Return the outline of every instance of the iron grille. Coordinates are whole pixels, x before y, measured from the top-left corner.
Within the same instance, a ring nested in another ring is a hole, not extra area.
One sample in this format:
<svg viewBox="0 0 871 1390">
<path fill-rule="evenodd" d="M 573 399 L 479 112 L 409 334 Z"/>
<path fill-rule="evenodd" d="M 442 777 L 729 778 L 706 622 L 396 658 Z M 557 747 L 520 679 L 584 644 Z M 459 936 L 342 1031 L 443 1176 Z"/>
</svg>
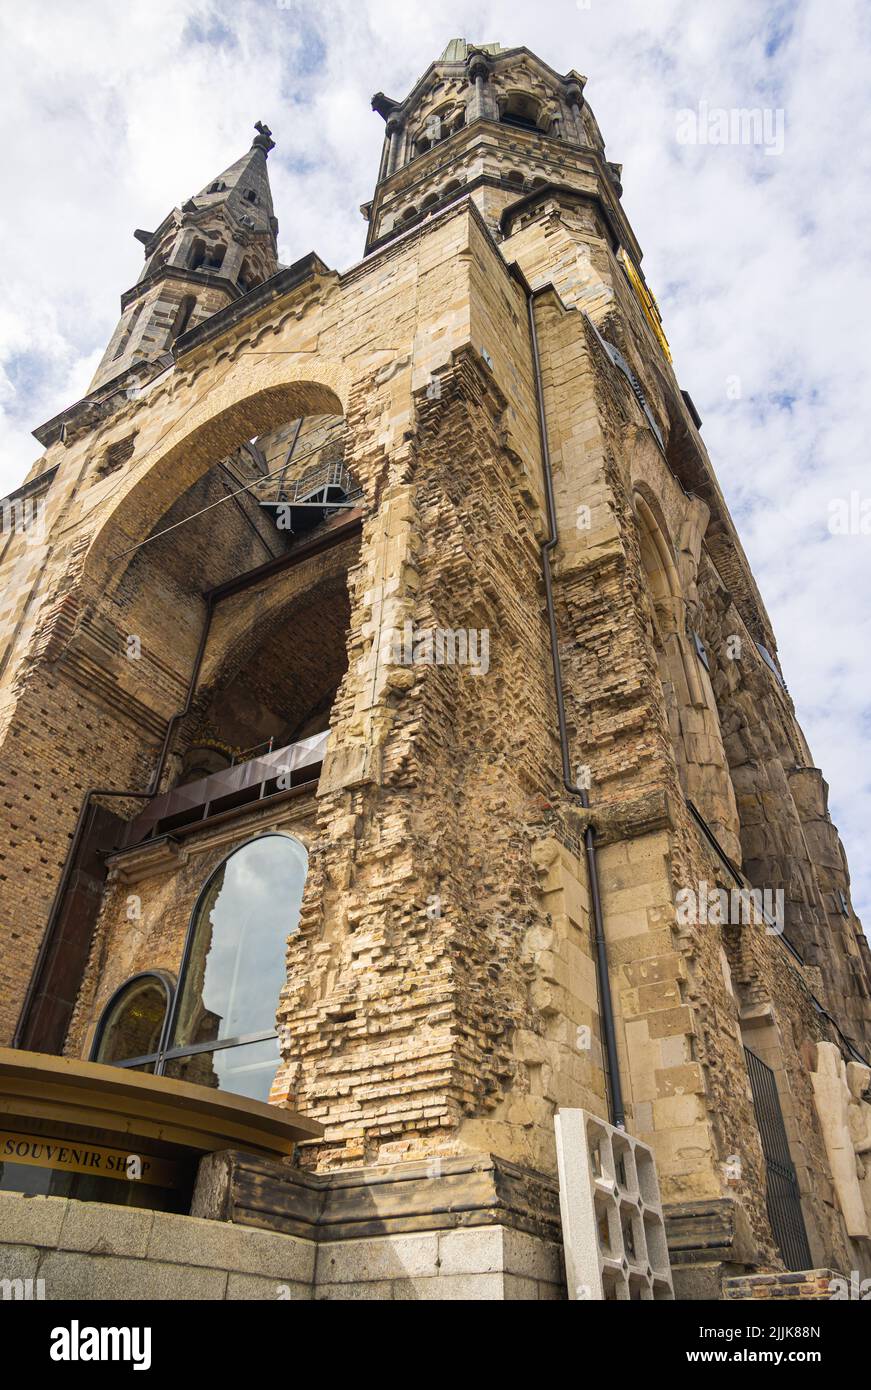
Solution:
<svg viewBox="0 0 871 1390">
<path fill-rule="evenodd" d="M 808 1270 L 812 1265 L 800 1199 L 797 1177 L 791 1158 L 774 1073 L 758 1056 L 745 1047 L 745 1052 L 756 1120 L 759 1129 L 766 1169 L 766 1205 L 774 1237 L 785 1265 L 789 1270 Z"/>
</svg>

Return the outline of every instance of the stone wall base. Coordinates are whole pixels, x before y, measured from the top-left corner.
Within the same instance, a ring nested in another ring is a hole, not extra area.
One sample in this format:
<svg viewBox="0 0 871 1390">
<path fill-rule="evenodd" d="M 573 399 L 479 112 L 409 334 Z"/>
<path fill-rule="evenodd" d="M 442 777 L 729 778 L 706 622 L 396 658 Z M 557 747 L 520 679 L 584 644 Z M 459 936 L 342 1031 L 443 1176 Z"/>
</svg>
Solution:
<svg viewBox="0 0 871 1390">
<path fill-rule="evenodd" d="M 364 1299 L 553 1300 L 566 1298 L 558 1188 L 555 1179 L 487 1154 L 447 1157 L 317 1174 L 242 1152 L 226 1151 L 202 1159 L 189 1216 L 78 1200 L 0 1193 L 0 1297 L 35 1296 L 26 1281 L 41 1281 L 45 1299 Z M 739 1204 L 730 1199 L 674 1204 L 664 1209 L 675 1294 L 679 1300 L 811 1296 L 808 1292 L 759 1293 L 778 1279 L 782 1290 L 797 1290 L 809 1276 L 755 1274 L 760 1262 Z"/>
<path fill-rule="evenodd" d="M 723 1285 L 723 1297 L 727 1300 L 775 1300 L 832 1301 L 834 1295 L 841 1286 L 847 1288 L 848 1282 L 835 1271 L 827 1269 L 756 1274 L 726 1279 Z"/>
<path fill-rule="evenodd" d="M 226 1222 L 99 1203 L 1 1193 L 0 1198 L 0 1298 L 60 1300 L 309 1300 L 316 1299 L 459 1300 L 551 1300 L 565 1298 L 560 1245 L 552 1241 L 500 1225 L 321 1241 Z"/>
<path fill-rule="evenodd" d="M 709 1301 L 723 1299 L 726 1282 L 751 1275 L 760 1266 L 761 1257 L 745 1214 L 739 1202 L 731 1198 L 713 1198 L 687 1202 L 666 1204 L 663 1208 L 675 1298 L 680 1301 Z"/>
</svg>

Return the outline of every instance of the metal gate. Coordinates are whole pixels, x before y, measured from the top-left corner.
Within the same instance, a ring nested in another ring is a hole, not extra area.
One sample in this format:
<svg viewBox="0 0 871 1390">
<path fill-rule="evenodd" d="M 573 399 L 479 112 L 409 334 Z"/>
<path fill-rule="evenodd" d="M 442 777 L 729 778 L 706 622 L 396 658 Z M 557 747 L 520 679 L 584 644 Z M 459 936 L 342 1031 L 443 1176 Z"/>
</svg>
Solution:
<svg viewBox="0 0 871 1390">
<path fill-rule="evenodd" d="M 796 1172 L 791 1159 L 774 1073 L 758 1056 L 745 1047 L 745 1052 L 756 1120 L 759 1129 L 766 1169 L 766 1204 L 774 1237 L 785 1265 L 789 1270 L 805 1270 L 811 1268 L 811 1258 L 801 1206 Z"/>
</svg>

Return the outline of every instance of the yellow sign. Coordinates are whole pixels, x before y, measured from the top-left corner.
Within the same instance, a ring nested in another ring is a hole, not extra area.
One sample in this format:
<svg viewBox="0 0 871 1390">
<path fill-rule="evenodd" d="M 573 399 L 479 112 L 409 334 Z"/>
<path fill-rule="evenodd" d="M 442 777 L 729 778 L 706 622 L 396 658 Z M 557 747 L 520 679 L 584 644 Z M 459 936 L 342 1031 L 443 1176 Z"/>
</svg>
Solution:
<svg viewBox="0 0 871 1390">
<path fill-rule="evenodd" d="M 656 336 L 669 363 L 673 362 L 671 352 L 662 324 L 661 316 L 655 299 L 632 260 L 621 246 L 618 256 L 642 309 Z"/>
<path fill-rule="evenodd" d="M 0 1163 L 17 1163 L 120 1180 L 136 1181 L 151 1185 L 170 1187 L 180 1184 L 179 1163 L 138 1152 L 101 1147 L 73 1140 L 23 1134 L 0 1130 Z"/>
</svg>

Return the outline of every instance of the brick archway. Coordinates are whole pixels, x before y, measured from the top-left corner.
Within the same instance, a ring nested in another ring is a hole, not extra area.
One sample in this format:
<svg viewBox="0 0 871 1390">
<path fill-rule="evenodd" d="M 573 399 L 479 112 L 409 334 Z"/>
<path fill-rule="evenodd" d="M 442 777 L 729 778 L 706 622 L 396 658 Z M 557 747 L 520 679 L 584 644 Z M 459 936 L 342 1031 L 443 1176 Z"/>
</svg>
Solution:
<svg viewBox="0 0 871 1390">
<path fill-rule="evenodd" d="M 83 566 L 83 580 L 103 594 L 115 588 L 123 574 L 133 547 L 148 535 L 177 498 L 196 482 L 216 461 L 229 455 L 239 445 L 284 423 L 306 415 L 344 415 L 346 387 L 336 382 L 337 371 L 327 366 L 323 372 L 324 382 L 305 378 L 268 381 L 269 377 L 288 376 L 280 353 L 278 364 L 262 361 L 256 369 L 256 379 L 245 355 L 223 375 L 216 369 L 196 377 L 194 399 L 186 409 L 181 400 L 173 403 L 174 426 L 161 433 L 158 420 L 146 421 L 137 436 L 139 460 L 132 459 L 126 484 L 94 533 Z"/>
</svg>

